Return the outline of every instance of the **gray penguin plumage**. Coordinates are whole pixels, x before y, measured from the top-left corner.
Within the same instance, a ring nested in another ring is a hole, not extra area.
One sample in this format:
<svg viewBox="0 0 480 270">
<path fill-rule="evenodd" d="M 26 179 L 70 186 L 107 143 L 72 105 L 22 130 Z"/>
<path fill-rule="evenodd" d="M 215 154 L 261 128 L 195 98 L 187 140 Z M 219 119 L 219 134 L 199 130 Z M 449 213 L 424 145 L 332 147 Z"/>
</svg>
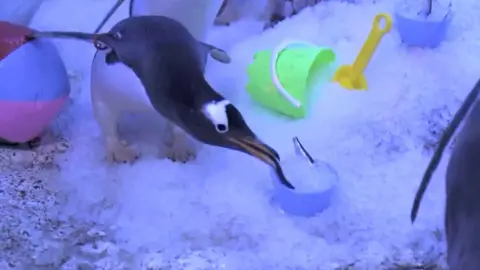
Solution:
<svg viewBox="0 0 480 270">
<path fill-rule="evenodd" d="M 287 180 L 281 168 L 279 155 L 273 148 L 262 142 L 248 126 L 239 110 L 232 104 L 225 105 L 224 113 L 228 121 L 228 129 L 220 132 L 217 125 L 205 114 L 205 106 L 209 104 L 221 103 L 226 99 L 213 89 L 206 80 L 203 73 L 204 69 L 203 55 L 206 50 L 213 56 L 218 55 L 217 60 L 222 60 L 227 55 L 222 50 L 196 40 L 183 25 L 172 19 L 162 16 L 135 16 L 123 20 L 114 25 L 108 33 L 100 34 L 90 34 L 74 32 L 34 32 L 31 37 L 40 37 L 75 38 L 93 42 L 99 50 L 109 49 L 106 59 L 108 65 L 123 64 L 131 68 L 138 77 L 146 90 L 149 100 L 156 111 L 199 141 L 211 145 L 239 151 L 257 158 L 272 167 L 278 175 L 281 183 L 293 190 L 293 185 Z"/>
<path fill-rule="evenodd" d="M 447 166 L 446 177 L 445 229 L 447 242 L 447 262 L 450 270 L 477 270 L 480 266 L 480 167 L 478 163 L 480 159 L 480 104 L 477 100 L 480 89 L 480 81 L 478 81 L 442 135 L 440 142 L 427 168 L 415 198 L 411 213 L 411 221 L 415 221 L 423 195 L 434 172 L 438 166 L 443 153 L 461 122 L 466 117 L 465 123 L 458 136 Z"/>
</svg>

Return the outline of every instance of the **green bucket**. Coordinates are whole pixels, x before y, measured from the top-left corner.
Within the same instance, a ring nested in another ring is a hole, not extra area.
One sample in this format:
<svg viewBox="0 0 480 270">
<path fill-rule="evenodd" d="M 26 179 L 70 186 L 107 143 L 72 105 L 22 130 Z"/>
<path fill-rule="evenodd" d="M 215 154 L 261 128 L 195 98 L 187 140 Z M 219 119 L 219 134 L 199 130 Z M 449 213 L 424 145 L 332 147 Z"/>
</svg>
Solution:
<svg viewBox="0 0 480 270">
<path fill-rule="evenodd" d="M 335 60 L 335 54 L 331 49 L 324 47 L 320 47 L 304 42 L 289 42 L 279 46 L 275 51 L 265 50 L 257 52 L 254 56 L 254 61 L 248 66 L 247 71 L 249 78 L 246 89 L 253 99 L 268 108 L 293 118 L 303 118 L 306 116 L 311 98 L 312 90 L 318 86 L 322 79 L 329 80 L 325 77 L 332 74 L 330 69 L 331 65 Z"/>
</svg>

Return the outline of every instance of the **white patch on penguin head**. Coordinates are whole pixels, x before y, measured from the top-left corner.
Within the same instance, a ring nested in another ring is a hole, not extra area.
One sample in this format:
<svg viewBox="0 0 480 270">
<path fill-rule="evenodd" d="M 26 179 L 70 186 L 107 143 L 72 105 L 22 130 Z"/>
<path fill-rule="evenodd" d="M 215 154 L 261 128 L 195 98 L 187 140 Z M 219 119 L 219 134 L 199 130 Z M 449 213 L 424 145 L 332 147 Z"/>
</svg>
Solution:
<svg viewBox="0 0 480 270">
<path fill-rule="evenodd" d="M 202 111 L 205 116 L 212 122 L 217 132 L 224 133 L 228 132 L 229 128 L 228 118 L 226 110 L 226 106 L 232 104 L 227 100 L 226 99 L 219 101 L 212 101 L 207 103 L 202 106 Z"/>
<path fill-rule="evenodd" d="M 100 41 L 96 41 L 95 40 L 94 45 L 97 50 L 103 50 L 101 51 L 108 49 L 109 47 L 104 43 Z"/>
</svg>

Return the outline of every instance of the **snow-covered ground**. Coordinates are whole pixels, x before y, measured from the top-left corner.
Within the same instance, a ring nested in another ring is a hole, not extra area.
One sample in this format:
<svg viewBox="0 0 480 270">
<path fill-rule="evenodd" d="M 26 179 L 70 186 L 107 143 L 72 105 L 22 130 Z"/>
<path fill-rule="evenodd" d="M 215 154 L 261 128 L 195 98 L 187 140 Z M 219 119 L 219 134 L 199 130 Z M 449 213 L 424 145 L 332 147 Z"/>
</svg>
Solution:
<svg viewBox="0 0 480 270">
<path fill-rule="evenodd" d="M 352 62 L 366 37 L 375 14 L 379 12 L 392 12 L 394 2 L 384 0 L 374 3 L 349 4 L 338 2 L 321 3 L 263 33 L 261 22 L 242 21 L 227 28 L 216 28 L 211 35 L 211 43 L 228 50 L 234 62 L 227 66 L 210 62 L 207 76 L 212 85 L 238 105 L 252 128 L 284 157 L 293 154 L 291 138 L 297 135 L 314 157 L 330 162 L 340 174 L 339 192 L 330 209 L 313 218 L 298 218 L 286 215 L 270 204 L 271 181 L 266 166 L 245 155 L 212 147 L 203 147 L 195 161 L 183 164 L 157 159 L 155 155 L 152 129 L 146 129 L 147 116 L 136 116 L 138 121 L 126 121 L 126 135 L 144 134 L 135 140 L 144 151 L 141 159 L 133 165 L 107 165 L 98 126 L 92 115 L 89 94 L 89 67 L 94 51 L 93 46 L 75 41 L 56 41 L 71 76 L 73 101 L 55 124 L 53 135 L 57 142 L 40 148 L 34 153 L 1 149 L 0 163 L 5 174 L 0 183 L 0 250 L 0 268 L 35 269 L 225 269 L 233 270 L 276 269 L 413 269 L 418 265 L 443 265 L 444 240 L 442 226 L 445 161 L 433 180 L 420 211 L 420 218 L 413 227 L 408 220 L 413 197 L 438 136 L 480 74 L 480 65 L 475 61 L 479 56 L 480 3 L 473 1 L 456 1 L 454 6 L 456 14 L 446 42 L 436 50 L 404 48 L 395 30 L 385 37 L 366 72 L 370 91 L 346 91 L 334 82 L 322 85 L 322 92 L 307 119 L 294 121 L 271 114 L 252 102 L 244 89 L 247 80 L 246 68 L 256 50 L 270 49 L 285 39 L 299 39 L 334 48 L 339 64 Z M 47 0 L 31 23 L 34 28 L 45 29 L 92 31 L 115 0 Z M 109 25 L 126 14 L 126 6 Z"/>
</svg>

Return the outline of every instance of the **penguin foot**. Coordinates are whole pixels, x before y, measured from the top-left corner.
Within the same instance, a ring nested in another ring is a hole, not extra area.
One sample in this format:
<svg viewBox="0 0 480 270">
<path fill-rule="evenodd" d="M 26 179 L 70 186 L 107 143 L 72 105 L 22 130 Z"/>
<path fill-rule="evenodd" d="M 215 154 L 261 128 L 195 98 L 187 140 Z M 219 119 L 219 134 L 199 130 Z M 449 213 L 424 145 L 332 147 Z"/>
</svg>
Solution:
<svg viewBox="0 0 480 270">
<path fill-rule="evenodd" d="M 113 141 L 109 140 L 111 141 L 107 143 L 107 157 L 109 162 L 128 163 L 132 163 L 136 161 L 139 157 L 140 156 L 139 152 L 128 146 L 125 142 L 121 142 L 117 140 Z"/>
<path fill-rule="evenodd" d="M 229 26 L 230 24 L 230 22 L 222 20 L 222 19 L 217 18 L 217 19 L 214 20 L 214 25 L 217 26 Z"/>
<path fill-rule="evenodd" d="M 175 128 L 176 129 L 172 135 L 173 135 L 170 142 L 166 144 L 167 149 L 166 150 L 166 157 L 172 160 L 172 161 L 185 163 L 196 158 L 197 151 L 193 143 L 184 132 Z"/>
<path fill-rule="evenodd" d="M 286 19 L 286 17 L 282 15 L 278 14 L 273 14 L 268 22 L 264 25 L 264 29 L 262 30 L 266 30 L 272 28 L 280 22 L 281 22 Z"/>
</svg>

